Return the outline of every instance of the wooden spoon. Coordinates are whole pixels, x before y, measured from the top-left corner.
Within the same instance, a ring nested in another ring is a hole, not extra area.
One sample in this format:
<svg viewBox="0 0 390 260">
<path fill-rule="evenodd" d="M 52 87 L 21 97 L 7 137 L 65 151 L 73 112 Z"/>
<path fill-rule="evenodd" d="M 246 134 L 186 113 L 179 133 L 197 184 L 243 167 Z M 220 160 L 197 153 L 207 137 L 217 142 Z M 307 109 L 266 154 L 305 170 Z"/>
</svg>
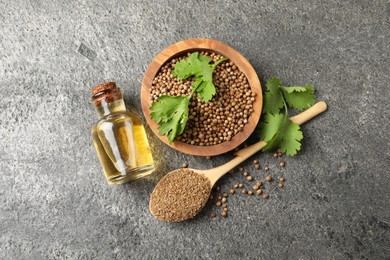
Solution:
<svg viewBox="0 0 390 260">
<path fill-rule="evenodd" d="M 237 166 L 256 153 L 260 151 L 266 146 L 266 142 L 260 141 L 252 145 L 242 149 L 236 153 L 236 157 L 230 161 L 218 167 L 206 170 L 190 169 L 199 174 L 204 174 L 210 181 L 212 188 L 216 182 L 225 174 Z M 303 112 L 297 115 L 289 118 L 290 120 L 299 125 L 301 125 L 306 122 L 325 111 L 326 111 L 327 107 L 327 103 L 320 101 L 310 108 Z"/>
<path fill-rule="evenodd" d="M 237 155 L 234 159 L 218 167 L 206 170 L 190 169 L 186 169 L 188 170 L 204 176 L 210 181 L 210 194 L 212 188 L 217 181 L 224 175 L 232 169 L 237 166 L 250 157 L 266 146 L 266 142 L 260 141 L 241 150 L 236 153 Z M 304 123 L 325 111 L 326 111 L 327 107 L 326 103 L 322 101 L 317 103 L 313 106 L 305 111 L 297 115 L 289 118 L 290 120 L 300 125 Z M 158 219 L 171 222 L 176 222 L 181 221 L 192 218 L 199 213 L 199 211 L 203 208 L 207 201 L 209 196 L 205 196 L 203 200 L 197 205 L 195 210 L 192 210 L 190 214 L 184 217 L 175 219 L 175 218 L 169 219 L 171 218 L 159 216 L 156 212 L 153 211 L 152 203 L 154 203 L 151 198 L 150 204 L 149 207 L 152 214 Z M 174 170 L 166 175 L 163 179 L 169 175 L 174 174 L 179 170 Z M 151 197 L 152 198 L 156 189 L 152 193 Z M 174 212 L 178 209 L 172 209 L 172 212 Z M 175 194 L 175 191 L 172 191 L 172 194 Z M 155 186 L 158 187 L 159 183 Z M 181 184 L 175 184 L 176 186 Z M 171 208 L 170 204 L 168 208 Z"/>
</svg>

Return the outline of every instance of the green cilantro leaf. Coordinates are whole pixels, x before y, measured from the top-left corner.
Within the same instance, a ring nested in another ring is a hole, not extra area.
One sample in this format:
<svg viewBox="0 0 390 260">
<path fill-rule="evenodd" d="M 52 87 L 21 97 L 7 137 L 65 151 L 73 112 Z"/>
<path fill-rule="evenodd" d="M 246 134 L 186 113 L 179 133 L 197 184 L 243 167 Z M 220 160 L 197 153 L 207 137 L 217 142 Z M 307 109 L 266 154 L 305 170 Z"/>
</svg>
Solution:
<svg viewBox="0 0 390 260">
<path fill-rule="evenodd" d="M 160 96 L 156 102 L 152 104 L 151 109 L 152 113 L 150 114 L 150 118 L 156 122 L 159 126 L 159 134 L 168 136 L 169 143 L 171 144 L 176 136 L 181 134 L 184 130 L 188 119 L 189 108 L 188 107 L 191 96 Z"/>
<path fill-rule="evenodd" d="M 264 117 L 264 121 L 260 122 L 257 130 L 260 138 L 268 144 L 263 148 L 263 151 L 270 151 L 274 150 L 278 148 L 287 155 L 292 156 L 296 154 L 300 150 L 301 146 L 300 142 L 303 138 L 303 134 L 298 125 L 290 120 L 289 120 L 287 115 L 281 114 L 274 114 L 267 113 Z"/>
<path fill-rule="evenodd" d="M 280 108 L 284 107 L 283 106 L 283 102 L 284 102 L 283 96 L 280 90 L 280 80 L 276 77 L 274 77 L 269 80 L 268 80 L 266 84 L 267 90 L 265 93 L 264 98 L 263 114 L 268 113 L 274 114 L 279 113 Z"/>
<path fill-rule="evenodd" d="M 288 119 L 288 111 L 287 106 L 300 110 L 308 108 L 315 103 L 315 97 L 314 90 L 311 86 L 307 85 L 303 87 L 299 86 L 287 87 L 281 86 L 281 82 L 278 78 L 274 77 L 266 82 L 266 90 L 264 96 L 263 117 L 257 128 L 257 133 L 260 139 L 264 140 L 267 144 L 263 149 L 263 151 L 270 151 L 279 148 L 283 152 L 291 156 L 295 155 L 300 150 L 301 146 L 300 142 L 303 138 L 303 134 L 299 127 L 300 126 Z M 280 111 L 284 106 L 284 113 Z"/>
<path fill-rule="evenodd" d="M 207 56 L 203 55 L 199 55 L 199 53 L 195 52 L 190 55 L 187 59 L 184 59 L 175 64 L 174 67 L 175 68 L 172 72 L 172 74 L 182 80 L 186 79 L 194 75 L 195 81 L 192 85 L 193 87 L 193 91 L 198 93 L 198 97 L 202 99 L 205 103 L 206 102 L 210 101 L 215 94 L 216 90 L 212 80 L 213 72 L 217 65 L 222 62 L 227 60 L 227 58 L 223 58 L 212 64 L 209 63 L 213 60 Z"/>
<path fill-rule="evenodd" d="M 314 93 L 314 89 L 309 85 L 307 85 L 303 87 L 281 87 L 281 91 L 282 90 L 287 103 L 290 107 L 300 110 L 306 109 L 313 105 L 315 103 L 315 99 L 316 97 Z"/>
</svg>

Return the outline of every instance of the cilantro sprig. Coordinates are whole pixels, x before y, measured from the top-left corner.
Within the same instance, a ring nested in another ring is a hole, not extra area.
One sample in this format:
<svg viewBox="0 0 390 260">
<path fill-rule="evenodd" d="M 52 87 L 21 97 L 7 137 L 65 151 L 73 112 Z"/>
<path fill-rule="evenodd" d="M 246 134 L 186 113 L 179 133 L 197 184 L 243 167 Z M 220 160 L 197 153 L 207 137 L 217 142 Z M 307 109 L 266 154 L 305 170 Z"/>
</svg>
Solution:
<svg viewBox="0 0 390 260">
<path fill-rule="evenodd" d="M 300 142 L 303 138 L 303 134 L 298 125 L 290 120 L 288 116 L 288 107 L 300 110 L 308 108 L 315 103 L 315 98 L 314 89 L 308 85 L 302 87 L 300 86 L 286 87 L 281 85 L 280 79 L 274 77 L 266 82 L 266 90 L 264 96 L 263 117 L 257 128 L 257 133 L 260 139 L 265 141 L 267 144 L 263 149 L 263 151 L 268 151 L 278 149 L 290 156 L 294 156 L 301 148 L 301 144 Z"/>
<path fill-rule="evenodd" d="M 167 135 L 170 145 L 177 136 L 183 133 L 188 120 L 189 106 L 189 102 L 195 92 L 199 98 L 206 102 L 210 101 L 217 92 L 213 83 L 213 72 L 217 65 L 226 60 L 228 58 L 223 58 L 210 65 L 212 60 L 207 56 L 194 52 L 186 59 L 184 59 L 175 64 L 172 74 L 180 80 L 184 80 L 193 77 L 194 81 L 192 84 L 192 92 L 187 96 L 172 96 L 162 95 L 152 104 L 150 108 L 152 112 L 150 115 L 151 119 L 157 123 L 160 135 Z"/>
<path fill-rule="evenodd" d="M 205 102 L 210 101 L 215 94 L 216 90 L 214 85 L 212 76 L 213 72 L 217 65 L 227 60 L 227 58 L 220 59 L 212 64 L 209 63 L 213 60 L 207 56 L 203 55 L 199 55 L 199 53 L 195 52 L 190 55 L 187 59 L 184 59 L 175 64 L 172 73 L 176 77 L 181 80 L 184 80 L 192 76 L 193 76 L 195 80 L 192 85 L 195 92 L 197 92 L 197 96 Z"/>
</svg>

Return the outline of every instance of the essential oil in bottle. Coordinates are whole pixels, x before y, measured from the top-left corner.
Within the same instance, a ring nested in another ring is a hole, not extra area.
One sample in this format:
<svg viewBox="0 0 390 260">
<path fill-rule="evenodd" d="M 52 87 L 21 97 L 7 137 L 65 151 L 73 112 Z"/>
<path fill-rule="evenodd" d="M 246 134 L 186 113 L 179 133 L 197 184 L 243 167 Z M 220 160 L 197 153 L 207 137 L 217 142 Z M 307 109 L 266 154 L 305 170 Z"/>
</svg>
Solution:
<svg viewBox="0 0 390 260">
<path fill-rule="evenodd" d="M 92 102 L 100 119 L 94 126 L 91 132 L 92 138 L 106 178 L 109 184 L 119 184 L 134 180 L 150 174 L 154 171 L 154 164 L 148 141 L 143 124 L 142 120 L 137 114 L 127 111 L 122 96 L 123 90 L 117 87 L 115 82 L 107 82 L 92 88 Z"/>
</svg>

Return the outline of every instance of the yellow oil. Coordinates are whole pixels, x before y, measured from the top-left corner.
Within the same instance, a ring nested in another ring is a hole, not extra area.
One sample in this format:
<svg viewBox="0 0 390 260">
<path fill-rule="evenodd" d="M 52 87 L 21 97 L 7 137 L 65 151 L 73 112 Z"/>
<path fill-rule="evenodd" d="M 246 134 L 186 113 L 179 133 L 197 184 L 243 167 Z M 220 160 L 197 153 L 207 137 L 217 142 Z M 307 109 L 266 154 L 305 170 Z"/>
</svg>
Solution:
<svg viewBox="0 0 390 260">
<path fill-rule="evenodd" d="M 134 113 L 126 111 L 112 112 L 103 117 L 93 128 L 91 132 L 94 144 L 106 178 L 109 184 L 118 184 L 137 179 L 149 174 L 154 171 L 154 163 L 145 131 L 142 121 L 139 116 Z"/>
</svg>

